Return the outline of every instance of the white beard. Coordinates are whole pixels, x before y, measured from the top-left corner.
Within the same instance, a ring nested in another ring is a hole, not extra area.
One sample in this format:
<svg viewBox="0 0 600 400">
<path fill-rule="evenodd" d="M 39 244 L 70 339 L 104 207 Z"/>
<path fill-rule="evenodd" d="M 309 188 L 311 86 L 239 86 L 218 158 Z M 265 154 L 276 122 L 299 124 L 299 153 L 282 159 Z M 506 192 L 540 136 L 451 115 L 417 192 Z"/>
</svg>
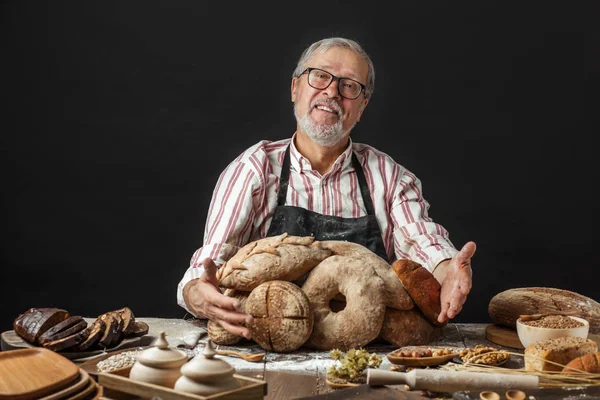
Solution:
<svg viewBox="0 0 600 400">
<path fill-rule="evenodd" d="M 311 105 L 311 106 L 305 115 L 301 116 L 298 114 L 297 105 L 294 103 L 294 114 L 300 128 L 312 141 L 321 146 L 326 147 L 332 147 L 338 143 L 349 133 L 352 128 L 344 131 L 341 119 L 339 119 L 334 125 L 320 124 L 313 120 L 310 114 L 315 105 Z M 335 110 L 340 110 L 336 105 L 331 108 Z"/>
</svg>

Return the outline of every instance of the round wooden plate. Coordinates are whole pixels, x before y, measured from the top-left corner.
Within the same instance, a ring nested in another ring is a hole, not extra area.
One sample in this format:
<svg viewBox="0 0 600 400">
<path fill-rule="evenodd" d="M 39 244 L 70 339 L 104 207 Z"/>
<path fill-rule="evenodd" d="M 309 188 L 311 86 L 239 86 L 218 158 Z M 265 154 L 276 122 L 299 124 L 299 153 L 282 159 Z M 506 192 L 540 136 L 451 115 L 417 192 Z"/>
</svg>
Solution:
<svg viewBox="0 0 600 400">
<path fill-rule="evenodd" d="M 74 393 L 78 392 L 88 385 L 89 385 L 90 375 L 84 370 L 80 368 L 80 378 L 73 384 L 59 391 L 47 396 L 43 397 L 38 400 L 58 400 L 63 399 Z"/>
<path fill-rule="evenodd" d="M 402 365 L 412 367 L 419 367 L 440 365 L 449 361 L 458 355 L 460 351 L 458 348 L 448 347 L 418 346 L 406 346 L 395 350 L 392 352 L 385 355 L 392 364 Z M 446 349 L 444 348 L 454 351 L 450 354 L 441 356 L 429 357 L 401 357 L 396 354 L 403 352 L 423 351 L 429 349 L 433 351 L 442 349 Z"/>
</svg>

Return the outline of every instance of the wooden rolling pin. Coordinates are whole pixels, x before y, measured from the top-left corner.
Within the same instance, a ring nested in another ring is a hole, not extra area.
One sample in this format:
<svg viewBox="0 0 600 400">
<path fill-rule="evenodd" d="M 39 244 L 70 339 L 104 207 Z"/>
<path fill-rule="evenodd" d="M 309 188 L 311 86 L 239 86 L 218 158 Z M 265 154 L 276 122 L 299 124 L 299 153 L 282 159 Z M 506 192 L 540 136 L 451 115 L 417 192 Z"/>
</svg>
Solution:
<svg viewBox="0 0 600 400">
<path fill-rule="evenodd" d="M 427 390 L 437 392 L 453 392 L 469 390 L 482 390 L 487 389 L 491 390 L 502 389 L 518 389 L 522 390 L 539 388 L 539 380 L 538 376 L 532 375 L 525 375 L 494 373 L 416 369 L 406 373 L 376 369 L 367 369 L 367 384 L 374 386 L 383 385 L 393 385 L 404 384 L 409 386 L 411 390 Z"/>
</svg>

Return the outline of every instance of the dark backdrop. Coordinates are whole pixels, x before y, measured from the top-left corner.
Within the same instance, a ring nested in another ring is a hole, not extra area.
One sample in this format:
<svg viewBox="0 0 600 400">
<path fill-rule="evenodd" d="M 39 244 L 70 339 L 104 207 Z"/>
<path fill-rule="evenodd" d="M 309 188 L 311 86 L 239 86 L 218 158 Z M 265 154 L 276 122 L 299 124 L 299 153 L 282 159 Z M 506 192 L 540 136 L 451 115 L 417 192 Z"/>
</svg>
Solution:
<svg viewBox="0 0 600 400">
<path fill-rule="evenodd" d="M 313 41 L 336 34 L 358 40 L 370 53 L 376 66 L 376 90 L 364 117 L 353 132 L 354 141 L 367 142 L 389 154 L 423 180 L 424 195 L 431 205 L 430 215 L 449 230 L 456 247 L 472 239 L 479 245 L 474 260 L 474 286 L 459 322 L 488 322 L 487 305 L 494 294 L 513 287 L 534 286 L 558 287 L 598 298 L 594 270 L 598 264 L 595 243 L 599 212 L 594 194 L 600 173 L 594 158 L 592 113 L 598 113 L 585 98 L 598 95 L 599 37 L 593 11 L 576 2 L 419 2 L 303 2 L 243 3 L 191 1 L 60 1 L 44 2 L 4 1 L 2 7 L 2 107 L 1 126 L 3 219 L 1 297 L 1 329 L 10 329 L 13 318 L 30 307 L 62 307 L 77 315 L 91 316 L 128 305 L 137 316 L 184 317 L 185 311 L 176 305 L 176 287 L 195 249 L 201 246 L 205 219 L 214 186 L 221 170 L 244 149 L 263 139 L 276 140 L 291 136 L 295 128 L 289 91 L 291 75 L 302 50 Z"/>
</svg>

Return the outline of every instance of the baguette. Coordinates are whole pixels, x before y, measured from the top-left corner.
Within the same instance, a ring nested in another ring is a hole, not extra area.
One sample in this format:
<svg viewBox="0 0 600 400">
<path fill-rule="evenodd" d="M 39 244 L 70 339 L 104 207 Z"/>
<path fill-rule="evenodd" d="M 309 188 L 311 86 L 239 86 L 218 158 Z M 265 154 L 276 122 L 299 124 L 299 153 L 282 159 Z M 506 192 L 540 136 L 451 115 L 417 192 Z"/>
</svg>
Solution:
<svg viewBox="0 0 600 400">
<path fill-rule="evenodd" d="M 595 374 L 600 373 L 600 352 L 595 352 L 597 353 L 592 353 L 576 358 L 572 360 L 563 368 L 562 373 L 572 374 L 586 372 Z"/>
</svg>

